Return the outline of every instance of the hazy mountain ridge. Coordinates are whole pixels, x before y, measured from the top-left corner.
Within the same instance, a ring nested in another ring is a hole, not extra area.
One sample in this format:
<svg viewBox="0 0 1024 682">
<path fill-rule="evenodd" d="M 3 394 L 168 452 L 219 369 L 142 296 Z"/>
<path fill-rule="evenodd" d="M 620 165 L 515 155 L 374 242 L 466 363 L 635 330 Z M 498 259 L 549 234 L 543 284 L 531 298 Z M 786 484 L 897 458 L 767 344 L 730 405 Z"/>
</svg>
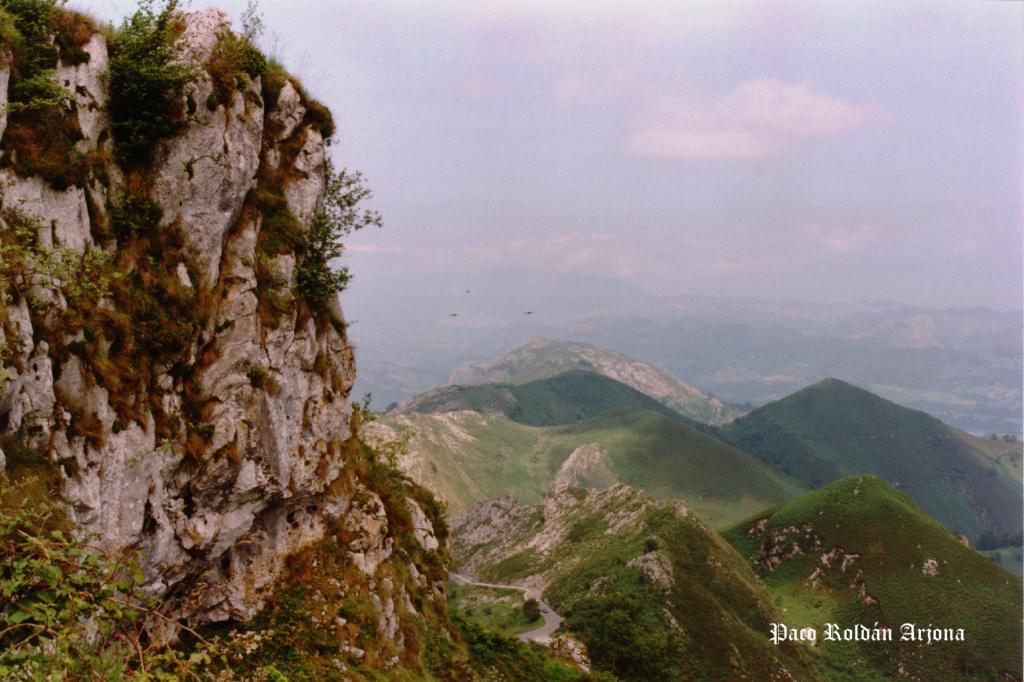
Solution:
<svg viewBox="0 0 1024 682">
<path fill-rule="evenodd" d="M 741 413 L 723 404 L 717 399 L 698 390 L 655 366 L 632 358 L 612 350 L 583 343 L 542 339 L 534 339 L 503 354 L 489 362 L 465 366 L 458 369 L 449 377 L 447 385 L 468 385 L 502 383 L 520 384 L 555 376 L 571 370 L 585 370 L 609 377 L 627 385 L 686 416 L 698 421 L 711 424 L 726 423 Z"/>
<path fill-rule="evenodd" d="M 973 432 L 1021 432 L 1022 392 L 1019 378 L 1023 371 L 1021 313 L 977 308 L 939 309 L 880 303 L 820 303 L 698 297 L 652 298 L 633 290 L 632 299 L 599 310 L 580 302 L 538 311 L 530 318 L 489 316 L 472 322 L 431 312 L 428 304 L 407 312 L 419 330 L 416 345 L 382 327 L 356 326 L 353 333 L 360 344 L 361 391 L 371 390 L 381 406 L 391 401 L 400 401 L 445 382 L 456 369 L 468 363 L 489 364 L 496 355 L 539 336 L 598 345 L 648 362 L 731 405 L 763 404 L 829 376 L 837 376 Z M 893 348 L 883 330 L 925 317 L 934 324 L 933 338 L 942 347 Z M 489 310 L 500 305 L 488 298 L 477 302 L 475 288 L 471 304 Z"/>
</svg>

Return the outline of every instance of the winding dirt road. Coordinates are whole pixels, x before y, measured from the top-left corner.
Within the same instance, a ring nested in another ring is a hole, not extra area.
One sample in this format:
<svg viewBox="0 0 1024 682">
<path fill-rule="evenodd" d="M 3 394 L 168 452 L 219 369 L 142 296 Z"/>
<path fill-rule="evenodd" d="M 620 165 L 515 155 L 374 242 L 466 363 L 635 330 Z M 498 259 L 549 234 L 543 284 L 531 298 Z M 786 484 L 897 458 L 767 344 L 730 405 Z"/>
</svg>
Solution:
<svg viewBox="0 0 1024 682">
<path fill-rule="evenodd" d="M 451 572 L 450 576 L 462 583 L 472 586 L 519 591 L 523 593 L 525 599 L 535 599 L 538 603 L 544 623 L 537 628 L 517 635 L 520 640 L 527 641 L 533 641 L 543 644 L 550 643 L 551 635 L 559 626 L 563 622 L 563 618 L 552 609 L 542 598 L 539 589 L 510 585 L 495 584 L 479 582 L 461 574 Z"/>
</svg>

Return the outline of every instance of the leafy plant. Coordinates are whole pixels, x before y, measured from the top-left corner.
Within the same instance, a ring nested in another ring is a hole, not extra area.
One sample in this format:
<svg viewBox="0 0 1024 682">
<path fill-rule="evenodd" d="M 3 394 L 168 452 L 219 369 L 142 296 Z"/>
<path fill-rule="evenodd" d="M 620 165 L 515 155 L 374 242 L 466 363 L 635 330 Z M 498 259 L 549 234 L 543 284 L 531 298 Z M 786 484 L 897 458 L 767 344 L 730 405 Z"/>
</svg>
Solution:
<svg viewBox="0 0 1024 682">
<path fill-rule="evenodd" d="M 162 208 L 155 202 L 143 194 L 133 193 L 126 196 L 112 207 L 111 214 L 111 223 L 116 235 L 122 239 L 132 236 L 154 234 L 163 214 Z"/>
<path fill-rule="evenodd" d="M 0 247 L 0 276 L 4 284 L 19 295 L 25 295 L 32 286 L 42 284 L 60 289 L 69 300 L 78 303 L 85 299 L 92 303 L 110 294 L 112 285 L 122 275 L 113 268 L 111 254 L 100 250 L 89 250 L 82 254 L 66 248 L 48 249 L 39 242 L 37 221 L 15 208 L 10 208 L 0 213 L 0 218 L 6 227 Z"/>
<path fill-rule="evenodd" d="M 117 159 L 127 165 L 140 165 L 151 161 L 155 144 L 176 132 L 184 123 L 184 107 L 183 88 L 191 75 L 190 69 L 178 60 L 174 45 L 178 25 L 176 16 L 177 0 L 165 0 L 162 7 L 157 7 L 155 0 L 140 0 L 139 9 L 125 21 L 115 35 L 111 45 L 112 54 L 109 67 L 110 87 L 109 111 Z"/>
<path fill-rule="evenodd" d="M 212 110 L 229 103 L 234 92 L 244 87 L 246 80 L 242 77 L 255 78 L 263 74 L 267 68 L 267 60 L 245 35 L 238 35 L 230 31 L 224 31 L 219 35 L 206 65 L 206 70 L 210 74 L 213 85 L 213 89 L 206 103 L 208 108 Z"/>
<path fill-rule="evenodd" d="M 273 395 L 277 393 L 280 389 L 280 385 L 265 366 L 259 363 L 255 363 L 248 368 L 247 377 L 254 388 L 262 389 Z"/>
<path fill-rule="evenodd" d="M 55 73 L 63 36 L 70 46 L 77 39 L 60 30 L 62 26 L 76 25 L 79 15 L 60 8 L 57 0 L 0 0 L 0 38 L 12 51 L 8 106 L 8 124 L 3 140 L 3 147 L 7 151 L 3 163 L 22 175 L 37 175 L 59 190 L 81 183 L 84 173 L 84 158 L 73 147 L 82 137 L 69 93 L 58 85 Z"/>
<path fill-rule="evenodd" d="M 110 553 L 71 538 L 61 506 L 54 495 L 27 498 L 20 492 L 34 484 L 31 475 L 14 481 L 0 473 L 0 678 L 7 680 L 137 679 L 165 680 L 233 679 L 229 673 L 260 645 L 266 633 L 230 631 L 211 639 L 168 617 L 140 590 L 145 579 L 132 552 Z M 188 645 L 168 649 L 147 636 L 147 628 L 158 621 L 183 628 Z M 255 669 L 252 680 L 279 679 L 271 669 Z"/>
<path fill-rule="evenodd" d="M 312 307 L 323 307 L 335 295 L 346 287 L 352 276 L 346 266 L 332 267 L 332 263 L 343 254 L 342 238 L 356 231 L 369 226 L 382 227 L 382 218 L 378 212 L 359 206 L 362 202 L 372 197 L 372 192 L 365 186 L 362 172 L 350 172 L 345 169 L 335 173 L 328 164 L 326 189 L 322 205 L 314 214 L 305 237 L 305 256 L 297 271 L 297 286 L 300 293 Z"/>
</svg>

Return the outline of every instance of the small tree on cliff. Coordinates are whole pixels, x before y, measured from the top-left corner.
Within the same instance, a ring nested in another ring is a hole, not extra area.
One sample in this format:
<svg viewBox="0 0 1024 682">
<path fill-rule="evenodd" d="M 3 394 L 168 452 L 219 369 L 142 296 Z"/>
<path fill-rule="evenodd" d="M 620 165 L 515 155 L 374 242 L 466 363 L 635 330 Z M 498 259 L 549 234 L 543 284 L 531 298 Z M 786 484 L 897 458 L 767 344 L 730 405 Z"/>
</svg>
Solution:
<svg viewBox="0 0 1024 682">
<path fill-rule="evenodd" d="M 353 232 L 369 226 L 382 227 L 382 218 L 377 211 L 363 208 L 359 205 L 373 195 L 366 186 L 361 172 L 351 172 L 345 169 L 335 172 L 332 166 L 328 164 L 326 191 L 321 207 L 314 213 L 306 233 L 303 260 L 297 271 L 297 282 L 298 290 L 311 306 L 317 308 L 322 307 L 334 296 L 346 287 L 352 276 L 346 266 L 332 267 L 332 262 L 342 256 L 344 250 L 342 239 Z"/>
</svg>

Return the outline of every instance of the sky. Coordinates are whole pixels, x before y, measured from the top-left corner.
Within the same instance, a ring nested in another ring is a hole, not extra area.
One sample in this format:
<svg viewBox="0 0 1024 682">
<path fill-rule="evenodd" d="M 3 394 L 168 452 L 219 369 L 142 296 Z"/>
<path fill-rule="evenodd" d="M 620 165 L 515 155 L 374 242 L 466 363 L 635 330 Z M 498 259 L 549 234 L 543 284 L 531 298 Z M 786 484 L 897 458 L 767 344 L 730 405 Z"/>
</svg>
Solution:
<svg viewBox="0 0 1024 682">
<path fill-rule="evenodd" d="M 646 2 L 527 0 L 519 2 L 263 0 L 264 45 L 333 110 L 339 129 L 331 151 L 337 165 L 364 172 L 386 226 L 351 236 L 346 259 L 356 278 L 342 301 L 355 318 L 413 304 L 442 311 L 463 288 L 507 293 L 522 288 L 583 300 L 632 293 L 649 296 L 702 295 L 821 301 L 896 301 L 931 307 L 985 306 L 1010 310 L 1021 307 L 1024 4 L 1015 2 Z M 71 5 L 107 19 L 123 17 L 133 4 L 124 0 L 74 0 Z M 216 5 L 238 18 L 245 2 L 224 0 Z"/>
</svg>

